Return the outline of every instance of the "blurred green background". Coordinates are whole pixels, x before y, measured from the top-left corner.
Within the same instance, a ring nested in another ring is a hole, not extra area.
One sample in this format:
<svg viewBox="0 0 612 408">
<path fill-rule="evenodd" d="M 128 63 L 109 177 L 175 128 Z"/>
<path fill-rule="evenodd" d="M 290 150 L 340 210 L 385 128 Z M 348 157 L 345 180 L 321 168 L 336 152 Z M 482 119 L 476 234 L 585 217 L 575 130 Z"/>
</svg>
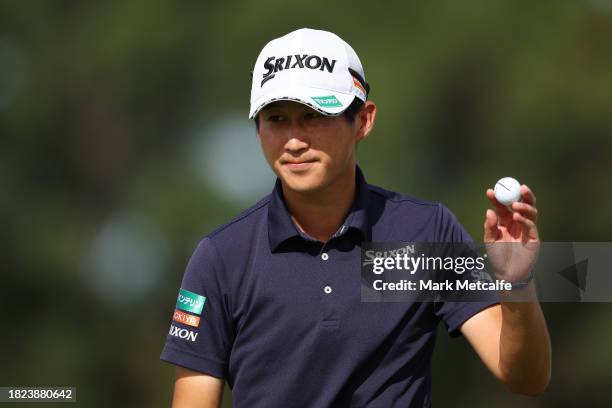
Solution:
<svg viewBox="0 0 612 408">
<path fill-rule="evenodd" d="M 251 72 L 259 50 L 271 39 L 303 26 L 333 30 L 353 46 L 361 58 L 379 110 L 375 131 L 359 148 L 359 162 L 369 182 L 432 201 L 441 201 L 451 208 L 473 236 L 479 240 L 487 202 L 483 192 L 500 177 L 511 175 L 530 185 L 538 197 L 541 237 L 547 241 L 610 241 L 612 188 L 612 2 L 604 0 L 578 1 L 429 1 L 345 2 L 142 0 L 93 2 L 0 0 L 0 257 L 2 273 L 0 288 L 0 385 L 70 385 L 78 387 L 79 407 L 169 407 L 174 368 L 159 361 L 184 267 L 198 240 L 272 189 L 273 178 L 260 152 L 253 124 L 247 119 Z M 450 340 L 441 329 L 434 360 L 433 406 L 559 407 L 610 406 L 612 367 L 612 308 L 610 304 L 544 304 L 553 343 L 553 380 L 546 394 L 535 399 L 510 395 L 486 370 L 464 339 Z"/>
</svg>

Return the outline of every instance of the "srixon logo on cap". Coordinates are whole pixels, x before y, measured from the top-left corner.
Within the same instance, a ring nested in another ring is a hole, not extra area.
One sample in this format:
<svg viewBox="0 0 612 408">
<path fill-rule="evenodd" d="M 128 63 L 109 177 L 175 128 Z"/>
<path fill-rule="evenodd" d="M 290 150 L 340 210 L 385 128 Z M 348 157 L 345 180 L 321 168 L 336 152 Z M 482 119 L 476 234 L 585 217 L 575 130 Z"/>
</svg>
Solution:
<svg viewBox="0 0 612 408">
<path fill-rule="evenodd" d="M 276 58 L 275 56 L 269 57 L 264 63 L 264 68 L 268 71 L 263 74 L 263 78 L 261 82 L 261 87 L 267 81 L 275 77 L 276 72 L 288 69 L 299 68 L 317 69 L 322 71 L 326 69 L 329 73 L 333 72 L 336 60 L 329 60 L 328 58 L 315 55 L 302 54 L 304 55 L 295 54 L 280 58 Z"/>
</svg>

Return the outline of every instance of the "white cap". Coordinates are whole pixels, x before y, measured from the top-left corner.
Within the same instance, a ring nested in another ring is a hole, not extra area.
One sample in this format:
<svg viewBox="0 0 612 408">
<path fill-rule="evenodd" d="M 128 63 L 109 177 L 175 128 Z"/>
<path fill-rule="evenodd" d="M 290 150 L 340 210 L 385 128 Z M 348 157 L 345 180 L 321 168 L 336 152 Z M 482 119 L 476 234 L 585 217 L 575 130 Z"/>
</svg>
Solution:
<svg viewBox="0 0 612 408">
<path fill-rule="evenodd" d="M 262 50 L 258 57 L 253 71 L 249 118 L 255 117 L 260 110 L 271 102 L 282 100 L 289 100 L 302 103 L 326 115 L 340 115 L 352 102 L 356 96 L 364 102 L 367 97 L 367 85 L 363 68 L 357 55 L 350 45 L 335 34 L 326 31 L 302 28 L 270 41 Z"/>
</svg>

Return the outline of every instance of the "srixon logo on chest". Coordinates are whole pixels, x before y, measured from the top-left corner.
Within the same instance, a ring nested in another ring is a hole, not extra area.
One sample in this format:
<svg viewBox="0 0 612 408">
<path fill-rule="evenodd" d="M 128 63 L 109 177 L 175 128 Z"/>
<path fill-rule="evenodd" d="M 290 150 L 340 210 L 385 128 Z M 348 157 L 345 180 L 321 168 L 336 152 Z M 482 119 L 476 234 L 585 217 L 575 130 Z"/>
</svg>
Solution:
<svg viewBox="0 0 612 408">
<path fill-rule="evenodd" d="M 329 60 L 328 58 L 315 55 L 301 54 L 296 54 L 278 58 L 274 56 L 268 58 L 264 63 L 264 68 L 268 71 L 263 74 L 263 78 L 261 82 L 261 86 L 269 80 L 275 77 L 275 73 L 284 70 L 298 68 L 304 68 L 316 70 L 325 70 L 331 74 L 333 71 L 337 60 Z"/>
</svg>

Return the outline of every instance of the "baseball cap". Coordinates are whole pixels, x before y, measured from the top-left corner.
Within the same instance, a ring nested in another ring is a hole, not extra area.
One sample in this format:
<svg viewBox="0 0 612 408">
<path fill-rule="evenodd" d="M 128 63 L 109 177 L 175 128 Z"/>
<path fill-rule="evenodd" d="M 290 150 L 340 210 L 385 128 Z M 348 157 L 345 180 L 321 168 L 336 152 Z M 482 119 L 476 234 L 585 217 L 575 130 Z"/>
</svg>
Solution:
<svg viewBox="0 0 612 408">
<path fill-rule="evenodd" d="M 326 115 L 340 115 L 357 98 L 366 101 L 369 87 L 365 80 L 365 75 L 361 62 L 351 46 L 335 34 L 327 31 L 302 28 L 275 39 L 266 44 L 257 58 L 252 75 L 252 82 L 249 118 L 253 118 L 267 105 L 275 101 L 286 100 L 299 102 Z"/>
</svg>

